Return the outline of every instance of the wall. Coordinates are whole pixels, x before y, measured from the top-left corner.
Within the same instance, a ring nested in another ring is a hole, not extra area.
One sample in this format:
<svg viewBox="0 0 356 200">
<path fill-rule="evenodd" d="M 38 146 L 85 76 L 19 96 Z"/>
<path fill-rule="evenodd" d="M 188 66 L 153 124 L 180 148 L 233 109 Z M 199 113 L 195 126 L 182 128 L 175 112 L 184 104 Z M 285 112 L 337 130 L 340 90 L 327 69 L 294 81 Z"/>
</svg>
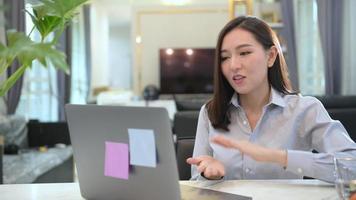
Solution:
<svg viewBox="0 0 356 200">
<path fill-rule="evenodd" d="M 130 35 L 131 33 L 129 24 L 125 25 L 118 25 L 110 26 L 109 33 L 109 41 L 110 41 L 109 45 L 110 79 L 109 77 L 110 82 L 110 86 L 115 88 L 126 89 L 132 89 L 132 50 L 130 41 Z"/>
<path fill-rule="evenodd" d="M 134 18 L 132 26 L 133 28 L 132 43 L 135 48 L 133 67 L 134 92 L 139 95 L 147 84 L 153 84 L 159 86 L 159 49 L 171 47 L 174 48 L 194 48 L 215 47 L 218 34 L 221 28 L 226 24 L 229 19 L 227 3 L 219 6 L 179 7 L 157 7 L 153 8 L 145 7 L 138 7 L 134 8 Z M 142 41 L 139 45 L 135 41 L 136 36 L 141 36 Z"/>
<path fill-rule="evenodd" d="M 148 6 L 136 5 L 125 6 L 125 5 L 114 4 L 106 5 L 99 1 L 93 1 L 92 8 L 91 28 L 92 40 L 92 69 L 91 88 L 103 86 L 134 90 L 137 95 L 140 95 L 144 87 L 148 84 L 159 85 L 159 49 L 169 47 L 190 47 L 195 48 L 214 47 L 215 45 L 218 32 L 229 19 L 228 14 L 228 1 L 220 3 L 185 6 L 174 6 L 152 5 Z M 136 36 L 142 36 L 142 43 L 138 44 L 135 41 Z"/>
</svg>

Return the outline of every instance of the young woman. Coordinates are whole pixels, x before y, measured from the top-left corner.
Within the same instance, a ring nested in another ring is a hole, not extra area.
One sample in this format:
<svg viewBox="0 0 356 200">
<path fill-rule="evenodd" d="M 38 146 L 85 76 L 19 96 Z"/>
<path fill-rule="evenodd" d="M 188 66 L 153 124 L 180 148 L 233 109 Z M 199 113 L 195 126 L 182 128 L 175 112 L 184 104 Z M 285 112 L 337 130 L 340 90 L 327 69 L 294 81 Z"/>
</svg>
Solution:
<svg viewBox="0 0 356 200">
<path fill-rule="evenodd" d="M 214 81 L 214 94 L 212 99 L 201 108 L 198 124 L 193 157 L 186 160 L 192 166 L 192 180 L 210 179 L 294 179 L 306 176 L 328 181 L 334 181 L 333 154 L 337 152 L 356 157 L 356 145 L 350 138 L 342 124 L 338 121 L 332 120 L 321 103 L 315 97 L 303 97 L 293 92 L 289 81 L 287 67 L 277 38 L 271 28 L 263 21 L 254 17 L 241 16 L 228 23 L 221 31 L 216 45 L 216 61 Z M 320 153 L 311 153 L 315 150 Z"/>
</svg>

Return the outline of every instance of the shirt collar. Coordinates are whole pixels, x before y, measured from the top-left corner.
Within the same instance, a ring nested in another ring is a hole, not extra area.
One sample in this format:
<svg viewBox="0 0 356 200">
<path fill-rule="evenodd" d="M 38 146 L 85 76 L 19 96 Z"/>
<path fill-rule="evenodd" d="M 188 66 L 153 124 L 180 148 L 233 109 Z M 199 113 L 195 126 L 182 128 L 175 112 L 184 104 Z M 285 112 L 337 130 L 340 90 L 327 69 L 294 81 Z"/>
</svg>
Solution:
<svg viewBox="0 0 356 200">
<path fill-rule="evenodd" d="M 235 92 L 232 97 L 230 101 L 230 105 L 231 104 L 236 107 L 240 107 L 238 100 L 238 94 Z"/>
<path fill-rule="evenodd" d="M 269 105 L 270 104 L 274 104 L 281 107 L 285 107 L 286 105 L 285 101 L 281 93 L 276 90 L 272 87 L 271 88 L 271 97 Z"/>
<path fill-rule="evenodd" d="M 269 103 L 267 105 L 273 104 L 281 107 L 285 107 L 286 105 L 285 101 L 282 95 L 272 87 L 271 88 L 271 95 Z M 230 101 L 230 105 L 231 104 L 236 107 L 240 107 L 240 105 L 238 99 L 238 94 L 235 92 L 232 97 Z"/>
</svg>

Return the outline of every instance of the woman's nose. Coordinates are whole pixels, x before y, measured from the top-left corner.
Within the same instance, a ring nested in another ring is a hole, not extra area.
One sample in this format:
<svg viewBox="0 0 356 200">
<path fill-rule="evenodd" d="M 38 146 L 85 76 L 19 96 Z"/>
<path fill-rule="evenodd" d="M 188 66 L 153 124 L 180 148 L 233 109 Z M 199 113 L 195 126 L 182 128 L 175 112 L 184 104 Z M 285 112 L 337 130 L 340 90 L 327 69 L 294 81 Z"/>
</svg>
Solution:
<svg viewBox="0 0 356 200">
<path fill-rule="evenodd" d="M 230 62 L 230 66 L 231 70 L 236 70 L 241 68 L 241 64 L 240 60 L 236 57 L 235 56 L 231 57 Z"/>
</svg>

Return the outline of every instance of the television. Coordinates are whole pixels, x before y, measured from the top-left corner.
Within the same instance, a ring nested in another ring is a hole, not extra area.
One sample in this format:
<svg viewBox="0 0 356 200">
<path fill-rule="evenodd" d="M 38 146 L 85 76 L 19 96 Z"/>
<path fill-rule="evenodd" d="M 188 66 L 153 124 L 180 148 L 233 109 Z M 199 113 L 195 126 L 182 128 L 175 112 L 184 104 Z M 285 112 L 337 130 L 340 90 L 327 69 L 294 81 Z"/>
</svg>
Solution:
<svg viewBox="0 0 356 200">
<path fill-rule="evenodd" d="M 213 93 L 213 78 L 214 64 L 215 48 L 166 48 L 159 50 L 160 66 L 160 94 L 196 94 Z"/>
</svg>

